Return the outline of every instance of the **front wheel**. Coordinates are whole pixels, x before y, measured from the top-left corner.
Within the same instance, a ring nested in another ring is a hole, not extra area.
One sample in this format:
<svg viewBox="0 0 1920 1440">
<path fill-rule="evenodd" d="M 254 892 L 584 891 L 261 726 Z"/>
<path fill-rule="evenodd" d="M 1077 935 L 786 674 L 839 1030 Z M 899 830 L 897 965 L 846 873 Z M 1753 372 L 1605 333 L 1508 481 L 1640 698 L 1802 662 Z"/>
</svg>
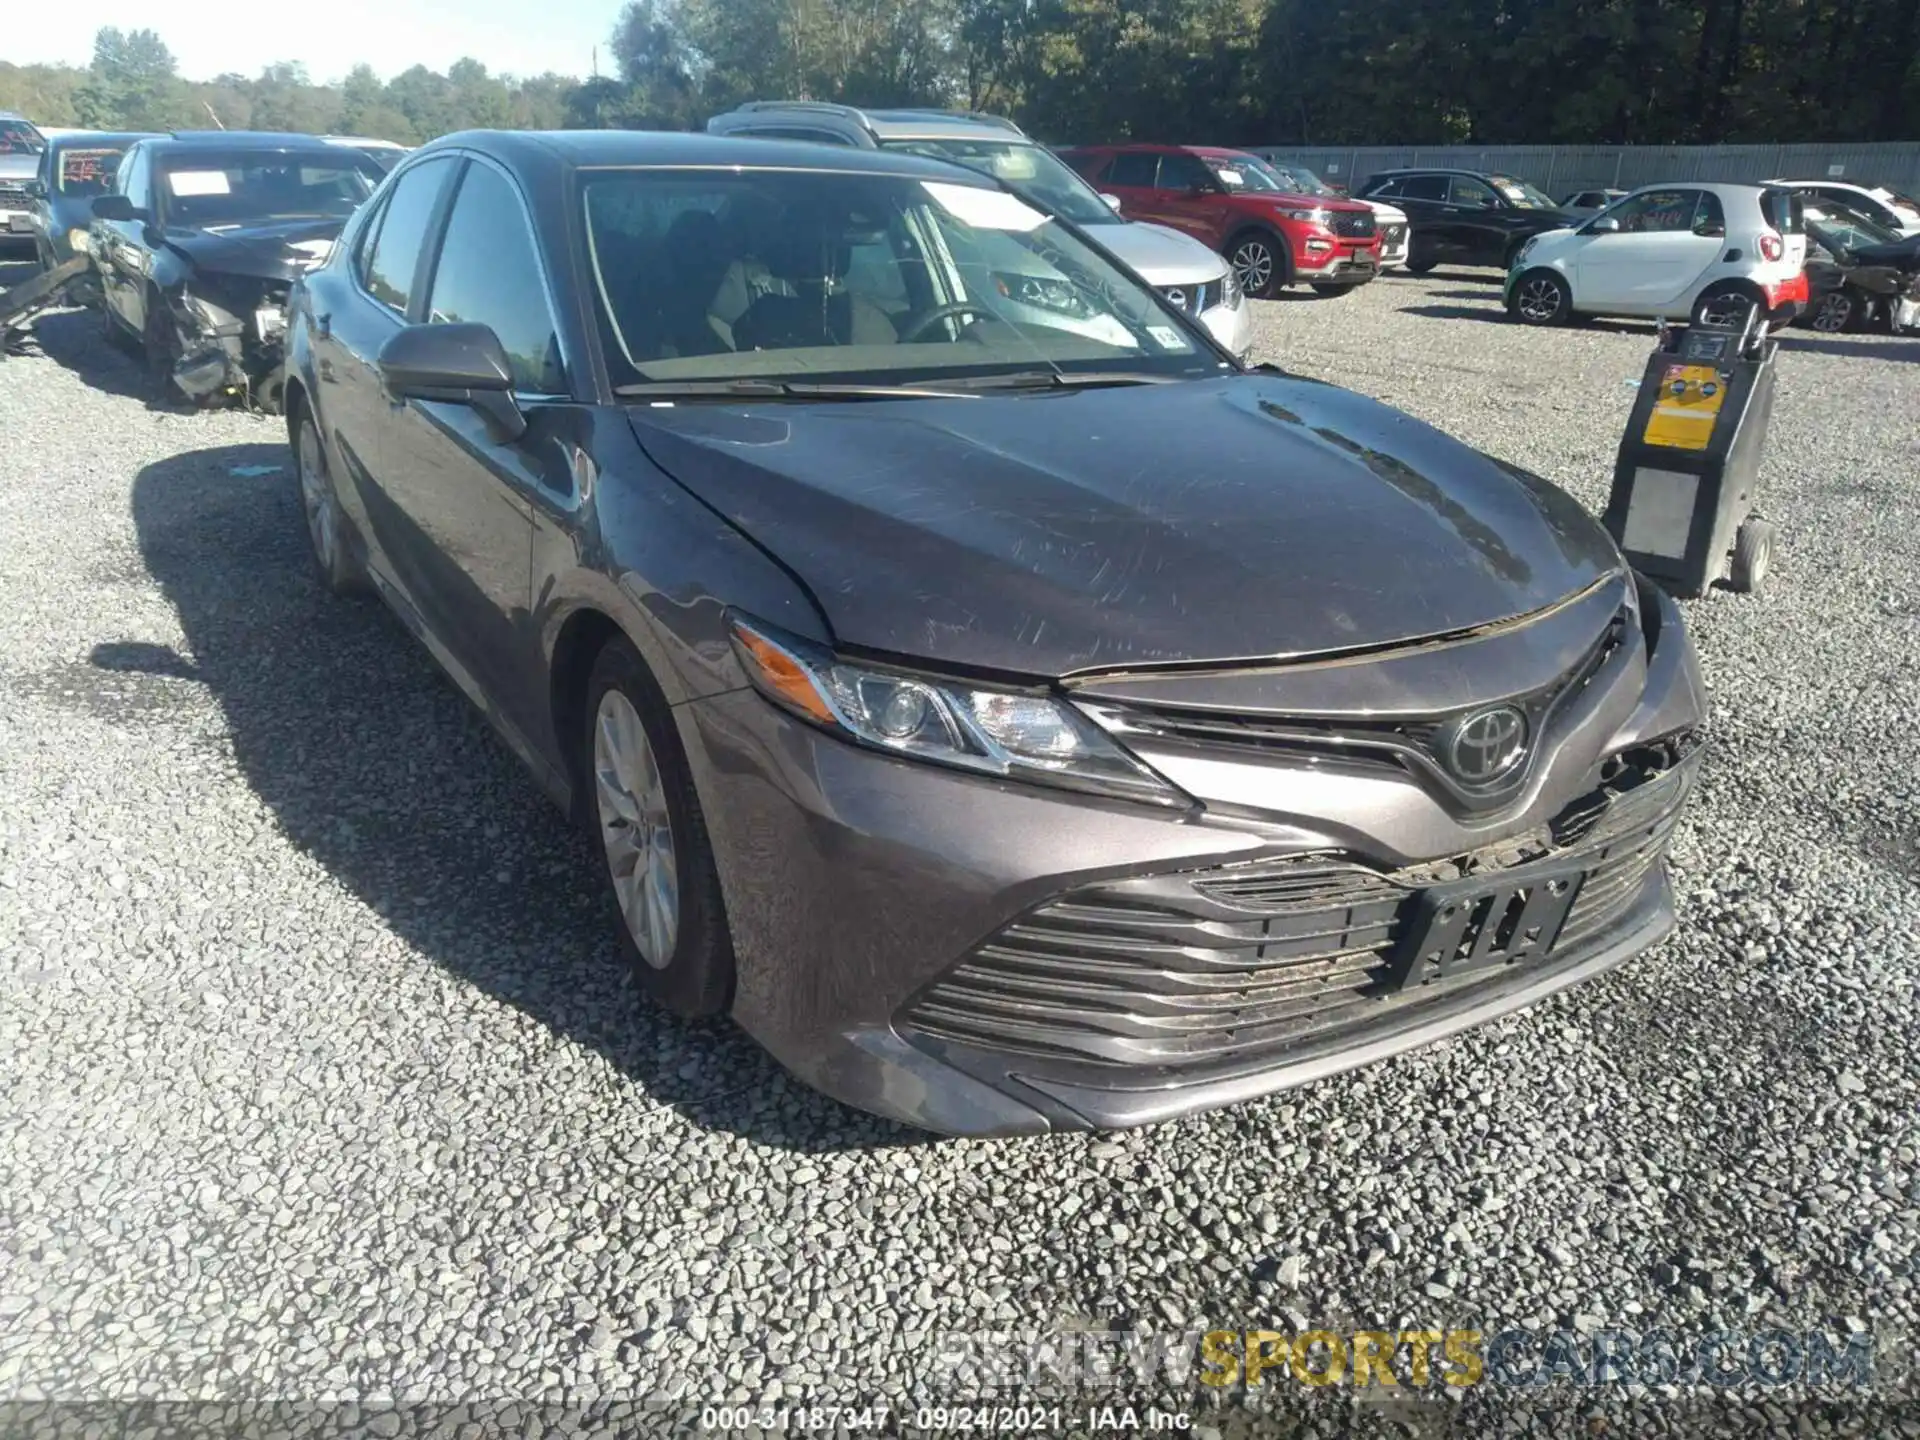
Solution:
<svg viewBox="0 0 1920 1440">
<path fill-rule="evenodd" d="M 1263 234 L 1250 234 L 1239 237 L 1232 245 L 1228 257 L 1244 292 L 1254 298 L 1271 299 L 1285 283 L 1285 263 L 1276 244 L 1270 236 Z"/>
<path fill-rule="evenodd" d="M 147 299 L 142 335 L 144 361 L 149 381 L 157 393 L 157 398 L 165 402 L 177 398 L 173 381 L 173 371 L 180 357 L 179 339 L 166 314 L 164 299 L 150 293 Z"/>
<path fill-rule="evenodd" d="M 668 707 L 637 651 L 624 637 L 616 637 L 601 651 L 588 682 L 581 771 L 592 788 L 588 806 L 622 924 L 623 945 L 638 985 L 669 1009 L 688 1018 L 721 1013 L 731 1000 L 733 956 L 715 865 L 699 801 Z"/>
<path fill-rule="evenodd" d="M 1570 317 L 1572 305 L 1571 292 L 1564 279 L 1551 270 L 1539 269 L 1526 272 L 1515 282 L 1510 303 L 1510 312 L 1523 323 L 1536 326 L 1552 326 L 1562 324 Z"/>
<path fill-rule="evenodd" d="M 362 593 L 368 587 L 365 572 L 349 541 L 348 524 L 341 511 L 316 422 L 303 405 L 294 419 L 293 453 L 301 500 L 314 560 L 322 585 L 335 596 Z"/>
<path fill-rule="evenodd" d="M 1736 540 L 1728 574 L 1728 587 L 1737 593 L 1752 593 L 1761 587 L 1770 566 L 1777 534 L 1775 526 L 1766 520 L 1754 518 L 1743 522 L 1736 533 Z"/>
</svg>

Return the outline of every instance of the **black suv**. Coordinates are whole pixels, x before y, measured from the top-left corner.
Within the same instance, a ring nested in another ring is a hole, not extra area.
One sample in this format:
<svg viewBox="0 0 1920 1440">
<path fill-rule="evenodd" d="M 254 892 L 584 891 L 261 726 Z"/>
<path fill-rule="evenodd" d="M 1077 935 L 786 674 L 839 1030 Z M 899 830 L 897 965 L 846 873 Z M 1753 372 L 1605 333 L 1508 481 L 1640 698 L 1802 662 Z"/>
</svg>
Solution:
<svg viewBox="0 0 1920 1440">
<path fill-rule="evenodd" d="M 1569 214 L 1548 196 L 1525 182 L 1504 175 L 1448 169 L 1404 169 L 1375 173 L 1355 192 L 1356 198 L 1382 201 L 1399 207 L 1409 216 L 1410 246 L 1407 268 L 1413 274 L 1424 274 L 1443 262 L 1508 268 L 1521 246 L 1535 234 L 1580 223 L 1582 217 Z"/>
</svg>

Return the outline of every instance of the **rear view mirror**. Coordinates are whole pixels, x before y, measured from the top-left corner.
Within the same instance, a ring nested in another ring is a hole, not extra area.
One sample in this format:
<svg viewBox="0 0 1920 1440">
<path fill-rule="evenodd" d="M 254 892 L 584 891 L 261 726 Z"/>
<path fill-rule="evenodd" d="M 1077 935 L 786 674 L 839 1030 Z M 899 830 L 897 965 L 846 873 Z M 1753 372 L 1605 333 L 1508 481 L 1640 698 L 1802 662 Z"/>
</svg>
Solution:
<svg viewBox="0 0 1920 1440">
<path fill-rule="evenodd" d="M 500 443 L 512 442 L 526 432 L 526 421 L 512 394 L 514 383 L 510 361 L 496 334 L 486 325 L 474 323 L 408 325 L 394 334 L 380 349 L 376 363 L 386 389 L 396 399 L 433 400 L 468 404 L 485 419 L 490 436 Z"/>
<path fill-rule="evenodd" d="M 125 194 L 109 194 L 97 197 L 92 201 L 91 210 L 95 218 L 113 222 L 150 221 L 150 212 L 134 206 Z"/>
</svg>

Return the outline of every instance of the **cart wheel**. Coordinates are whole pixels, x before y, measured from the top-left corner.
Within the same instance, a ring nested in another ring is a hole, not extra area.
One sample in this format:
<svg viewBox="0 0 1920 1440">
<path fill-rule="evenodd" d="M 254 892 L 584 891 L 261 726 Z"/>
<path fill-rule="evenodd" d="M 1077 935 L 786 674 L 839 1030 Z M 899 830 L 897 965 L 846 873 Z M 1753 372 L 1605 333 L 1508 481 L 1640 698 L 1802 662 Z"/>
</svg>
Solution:
<svg viewBox="0 0 1920 1440">
<path fill-rule="evenodd" d="M 1745 522 L 1738 529 L 1728 578 L 1729 588 L 1738 593 L 1753 593 L 1761 587 L 1769 567 L 1776 537 L 1776 527 L 1769 521 L 1753 519 Z"/>
</svg>

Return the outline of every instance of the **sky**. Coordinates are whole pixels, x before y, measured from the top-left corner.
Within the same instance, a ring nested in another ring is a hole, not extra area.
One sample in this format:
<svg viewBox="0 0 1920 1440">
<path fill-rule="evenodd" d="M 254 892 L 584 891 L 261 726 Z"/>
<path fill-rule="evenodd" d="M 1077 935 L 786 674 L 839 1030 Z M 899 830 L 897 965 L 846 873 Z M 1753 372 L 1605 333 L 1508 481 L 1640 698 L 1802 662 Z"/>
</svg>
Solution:
<svg viewBox="0 0 1920 1440">
<path fill-rule="evenodd" d="M 84 67 L 91 58 L 94 30 L 107 26 L 154 29 L 175 56 L 182 77 L 201 81 L 229 71 L 251 76 L 275 61 L 299 61 L 315 81 L 336 81 L 362 61 L 386 80 L 418 63 L 441 73 L 463 56 L 471 56 L 492 71 L 525 76 L 549 71 L 582 76 L 591 73 L 594 46 L 599 45 L 601 73 L 612 70 L 605 48 L 622 0 L 412 0 L 321 0 L 315 5 L 195 3 L 155 6 L 151 0 L 95 0 L 71 10 L 62 5 L 19 0 L 0 32 L 0 59 L 19 64 L 66 63 Z M 285 23 L 304 11 L 325 20 L 303 26 Z"/>
</svg>

